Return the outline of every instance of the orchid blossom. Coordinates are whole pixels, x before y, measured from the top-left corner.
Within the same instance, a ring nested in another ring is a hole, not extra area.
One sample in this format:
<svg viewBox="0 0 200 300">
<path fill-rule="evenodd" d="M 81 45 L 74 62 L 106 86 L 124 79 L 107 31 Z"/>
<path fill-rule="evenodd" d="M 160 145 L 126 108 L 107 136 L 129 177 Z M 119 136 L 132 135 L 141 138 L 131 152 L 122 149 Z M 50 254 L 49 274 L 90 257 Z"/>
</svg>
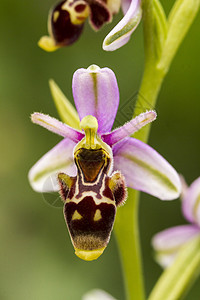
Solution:
<svg viewBox="0 0 200 300">
<path fill-rule="evenodd" d="M 80 126 L 84 131 L 78 130 L 47 115 L 40 113 L 34 113 L 31 117 L 32 121 L 65 138 L 38 161 L 29 172 L 29 180 L 33 189 L 38 192 L 48 192 L 60 190 L 61 197 L 64 202 L 64 213 L 66 221 L 75 250 L 76 255 L 85 260 L 92 260 L 101 255 L 108 243 L 114 222 L 117 207 L 124 203 L 126 199 L 126 186 L 148 193 L 163 200 L 171 200 L 177 198 L 180 193 L 180 182 L 178 174 L 168 162 L 152 148 L 144 143 L 129 136 L 156 118 L 155 110 L 144 112 L 121 127 L 111 131 L 119 104 L 119 92 L 116 78 L 112 70 L 105 68 L 101 69 L 93 64 L 87 69 L 79 69 L 74 73 L 72 86 L 75 103 L 80 121 Z M 55 84 L 51 84 L 53 95 L 60 103 L 63 94 Z M 70 107 L 74 119 L 78 119 L 75 110 Z"/>
<path fill-rule="evenodd" d="M 152 242 L 153 247 L 156 252 L 156 259 L 159 264 L 164 268 L 170 266 L 179 252 L 182 247 L 188 242 L 196 237 L 200 236 L 200 176 L 188 188 L 183 180 L 182 205 L 182 211 L 184 218 L 191 224 L 177 226 L 167 229 L 157 234 L 153 237 Z"/>
<path fill-rule="evenodd" d="M 66 1 L 61 1 L 53 7 L 49 14 L 48 21 L 48 26 L 49 36 L 43 36 L 39 42 L 39 46 L 46 51 L 54 51 L 60 47 L 67 46 L 75 42 L 81 35 L 84 25 L 86 19 L 89 18 L 89 22 L 92 28 L 97 31 L 105 24 L 111 22 L 113 15 L 119 12 L 120 6 L 121 4 L 124 15 L 122 19 L 105 38 L 103 44 L 103 50 L 112 51 L 119 48 L 128 42 L 132 33 L 136 28 L 140 21 L 142 13 L 140 0 L 117 0 L 110 0 L 106 1 L 100 0 L 68 0 Z"/>
</svg>

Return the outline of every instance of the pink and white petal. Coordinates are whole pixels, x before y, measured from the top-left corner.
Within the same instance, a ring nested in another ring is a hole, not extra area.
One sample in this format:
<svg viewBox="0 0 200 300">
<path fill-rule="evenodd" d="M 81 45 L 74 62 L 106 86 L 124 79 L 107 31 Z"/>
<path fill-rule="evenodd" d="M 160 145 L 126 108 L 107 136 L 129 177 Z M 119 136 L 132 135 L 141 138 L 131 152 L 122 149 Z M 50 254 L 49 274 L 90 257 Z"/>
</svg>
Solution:
<svg viewBox="0 0 200 300">
<path fill-rule="evenodd" d="M 182 188 L 181 193 L 181 199 L 183 199 L 188 189 L 188 186 L 185 180 L 185 179 L 182 174 L 179 174 Z"/>
<path fill-rule="evenodd" d="M 172 265 L 172 264 L 176 258 L 176 257 L 178 253 L 178 251 L 176 252 L 169 253 L 157 252 L 154 257 L 154 258 L 157 263 L 164 269 Z"/>
<path fill-rule="evenodd" d="M 42 157 L 30 170 L 28 175 L 29 181 L 33 189 L 38 192 L 49 192 L 58 191 L 59 187 L 57 177 L 57 173 L 62 172 L 66 173 L 71 176 L 76 175 L 76 169 L 73 158 L 73 149 L 76 144 L 72 141 L 66 138 L 59 143 Z"/>
<path fill-rule="evenodd" d="M 197 224 L 199 227 L 200 225 L 200 177 L 198 177 L 189 187 L 185 193 L 185 194 L 182 200 L 182 210 L 185 217 L 188 221 Z"/>
<path fill-rule="evenodd" d="M 148 111 L 144 113 L 142 113 L 133 119 L 122 126 L 109 133 L 103 134 L 101 136 L 102 140 L 110 146 L 112 146 L 125 138 L 133 134 L 143 127 L 144 126 L 151 122 L 155 120 L 157 115 L 155 111 Z"/>
<path fill-rule="evenodd" d="M 72 85 L 74 99 L 75 103 L 80 119 L 88 115 L 92 115 L 97 118 L 98 124 L 99 126 L 98 131 L 99 133 L 108 132 L 111 130 L 117 111 L 119 103 L 119 92 L 116 78 L 114 72 L 108 68 L 104 68 L 100 69 L 97 65 L 93 65 L 86 69 L 79 69 L 74 73 Z"/>
<path fill-rule="evenodd" d="M 122 0 L 121 2 L 121 6 L 124 16 L 128 10 L 130 6 L 132 1 L 130 0 Z"/>
<path fill-rule="evenodd" d="M 85 135 L 81 132 L 75 129 L 48 115 L 40 113 L 33 113 L 31 116 L 31 118 L 32 122 L 41 126 L 49 130 L 50 131 L 55 133 L 66 138 L 68 138 L 75 142 L 79 142 Z"/>
<path fill-rule="evenodd" d="M 99 289 L 94 289 L 83 296 L 82 300 L 117 300 L 114 298 L 110 295 L 104 291 Z"/>
<path fill-rule="evenodd" d="M 126 138 L 126 139 L 118 143 L 113 147 L 114 165 L 114 170 L 120 170 L 125 177 L 126 183 L 128 187 L 148 193 L 163 200 L 171 200 L 179 197 L 181 190 L 181 185 L 179 177 L 177 173 L 173 167 L 156 151 L 152 148 L 146 144 L 136 139 L 132 138 Z"/>
<path fill-rule="evenodd" d="M 167 229 L 155 235 L 152 240 L 152 245 L 154 249 L 156 252 L 156 259 L 159 264 L 165 268 L 166 267 L 167 267 L 173 262 L 181 247 L 185 244 L 190 240 L 200 235 L 200 230 L 198 227 L 191 225 L 180 225 L 182 226 L 178 226 Z"/>
<path fill-rule="evenodd" d="M 128 42 L 132 33 L 137 27 L 141 19 L 142 13 L 141 5 L 141 1 L 139 0 L 132 0 L 128 10 L 125 15 L 122 19 L 111 31 L 106 37 L 103 42 L 103 49 L 107 51 L 113 51 L 119 48 Z M 125 9 L 127 8 L 126 6 Z"/>
</svg>

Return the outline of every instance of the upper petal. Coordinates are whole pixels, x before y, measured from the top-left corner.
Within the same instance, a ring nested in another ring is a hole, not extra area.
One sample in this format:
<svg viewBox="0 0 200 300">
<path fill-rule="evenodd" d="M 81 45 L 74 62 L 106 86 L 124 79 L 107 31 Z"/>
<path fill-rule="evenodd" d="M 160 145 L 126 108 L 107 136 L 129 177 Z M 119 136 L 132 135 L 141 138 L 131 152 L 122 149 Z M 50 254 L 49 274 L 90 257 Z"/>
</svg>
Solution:
<svg viewBox="0 0 200 300">
<path fill-rule="evenodd" d="M 196 179 L 186 191 L 182 200 L 182 207 L 183 213 L 185 217 L 188 221 L 197 224 L 199 227 L 200 225 L 200 177 Z"/>
<path fill-rule="evenodd" d="M 154 249 L 156 252 L 156 258 L 158 262 L 161 266 L 166 267 L 170 265 L 173 261 L 179 250 L 186 242 L 200 234 L 200 229 L 192 225 L 181 225 L 183 226 L 178 226 L 167 229 L 155 235 L 152 240 L 152 245 Z"/>
<path fill-rule="evenodd" d="M 66 138 L 68 138 L 75 142 L 79 142 L 85 135 L 81 132 L 63 123 L 56 119 L 44 114 L 40 113 L 35 113 L 31 115 L 31 119 L 33 123 L 37 124 L 49 130 L 50 131 L 62 136 Z"/>
<path fill-rule="evenodd" d="M 103 68 L 101 69 L 97 66 L 93 65 L 86 69 L 79 69 L 74 73 L 72 85 L 74 99 L 75 103 L 80 119 L 88 115 L 93 115 L 97 120 L 99 125 L 98 130 L 99 133 L 106 132 L 110 131 L 112 127 L 117 111 L 119 103 L 119 92 L 116 78 L 114 72 L 108 68 Z"/>
<path fill-rule="evenodd" d="M 156 119 L 157 114 L 156 113 L 155 111 L 148 111 L 146 112 L 141 114 L 130 121 L 126 123 L 122 126 L 112 131 L 112 132 L 101 135 L 102 140 L 110 146 L 112 146 L 116 143 L 133 134 L 143 127 L 144 126 Z"/>
<path fill-rule="evenodd" d="M 103 49 L 107 51 L 111 51 L 115 50 L 119 48 L 128 42 L 132 33 L 136 28 L 141 20 L 142 12 L 140 4 L 141 0 L 132 0 L 129 8 L 122 20 L 116 25 L 106 37 L 103 42 Z"/>
<path fill-rule="evenodd" d="M 171 200 L 176 198 L 180 195 L 181 187 L 179 176 L 173 167 L 157 152 L 152 148 L 146 144 L 140 141 L 133 138 L 127 138 L 121 142 L 120 142 L 113 147 L 114 163 L 114 170 L 120 170 L 125 177 L 127 185 L 132 188 L 148 193 L 157 197 L 163 200 Z"/>
<path fill-rule="evenodd" d="M 28 175 L 29 181 L 33 189 L 38 192 L 50 192 L 59 190 L 57 175 L 60 171 L 72 176 L 76 174 L 76 169 L 73 158 L 73 151 L 75 144 L 74 142 L 66 138 L 59 143 L 42 157 L 30 170 Z"/>
</svg>

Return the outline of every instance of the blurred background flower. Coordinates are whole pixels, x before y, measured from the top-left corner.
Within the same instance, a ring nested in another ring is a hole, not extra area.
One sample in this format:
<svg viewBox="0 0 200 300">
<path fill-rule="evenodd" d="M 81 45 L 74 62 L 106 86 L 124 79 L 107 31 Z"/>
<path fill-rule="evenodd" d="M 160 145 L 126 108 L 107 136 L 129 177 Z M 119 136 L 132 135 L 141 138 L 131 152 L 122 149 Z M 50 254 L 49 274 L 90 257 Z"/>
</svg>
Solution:
<svg viewBox="0 0 200 300">
<path fill-rule="evenodd" d="M 71 89 L 72 75 L 77 68 L 89 66 L 94 63 L 102 67 L 107 66 L 113 70 L 117 76 L 119 85 L 121 102 L 114 126 L 119 126 L 132 117 L 132 113 L 143 70 L 144 55 L 143 50 L 142 25 L 140 24 L 129 43 L 117 51 L 110 53 L 101 49 L 103 39 L 122 17 L 122 13 L 114 17 L 113 23 L 104 27 L 96 35 L 86 23 L 84 35 L 73 45 L 49 55 L 37 47 L 38 38 L 46 31 L 46 17 L 48 9 L 56 2 L 52 0 L 41 1 L 37 0 L 26 3 L 21 1 L 2 0 L 0 13 L 1 31 L 0 64 L 1 137 L 1 148 L 2 156 L 0 168 L 1 184 L 0 221 L 0 237 L 1 241 L 0 254 L 0 298 L 4 300 L 31 299 L 67 299 L 80 300 L 84 293 L 96 287 L 105 290 L 115 298 L 125 300 L 123 282 L 116 243 L 113 235 L 106 253 L 97 261 L 87 263 L 75 257 L 62 216 L 62 209 L 49 205 L 56 199 L 54 194 L 44 195 L 34 193 L 28 183 L 27 176 L 28 171 L 38 158 L 61 139 L 30 123 L 29 114 L 39 109 L 56 117 L 56 110 L 51 99 L 48 83 L 49 78 L 54 78 L 66 95 L 72 100 Z M 163 155 L 180 173 L 184 174 L 189 185 L 199 175 L 199 151 L 200 147 L 199 132 L 200 88 L 199 82 L 200 70 L 199 55 L 200 51 L 199 32 L 199 17 L 198 15 L 179 50 L 162 87 L 157 106 L 158 118 L 152 127 L 150 145 Z M 147 194 L 142 194 L 140 210 L 140 223 L 147 293 L 151 289 L 161 271 L 160 267 L 152 259 L 151 239 L 154 234 L 168 227 L 186 223 L 180 211 L 179 201 L 164 203 Z M 200 284 L 199 279 L 185 299 L 199 300 Z M 167 13 L 174 0 L 162 1 Z M 153 108 L 148 106 L 148 98 L 144 110 Z"/>
<path fill-rule="evenodd" d="M 200 200 L 200 176 L 188 187 L 185 186 L 183 190 L 183 194 L 181 198 L 182 200 L 182 213 L 184 217 L 190 224 L 184 225 L 180 225 L 169 228 L 162 231 L 158 233 L 153 237 L 152 241 L 152 245 L 155 251 L 156 260 L 163 268 L 167 267 L 171 265 L 178 254 L 181 248 L 190 240 L 200 236 L 200 206 L 199 208 Z"/>
<path fill-rule="evenodd" d="M 119 48 L 128 42 L 132 33 L 137 27 L 141 19 L 142 13 L 141 4 L 141 0 L 111 0 L 107 1 L 95 0 L 69 0 L 65 1 L 60 1 L 50 9 L 48 19 L 48 28 L 49 36 L 42 36 L 38 43 L 41 48 L 49 52 L 54 51 L 61 47 L 70 45 L 77 41 L 82 33 L 85 21 L 88 17 L 90 26 L 96 31 L 100 30 L 104 24 L 112 22 L 113 16 L 119 12 L 121 5 L 124 16 L 122 19 L 105 38 L 103 44 L 104 50 L 111 51 Z"/>
</svg>

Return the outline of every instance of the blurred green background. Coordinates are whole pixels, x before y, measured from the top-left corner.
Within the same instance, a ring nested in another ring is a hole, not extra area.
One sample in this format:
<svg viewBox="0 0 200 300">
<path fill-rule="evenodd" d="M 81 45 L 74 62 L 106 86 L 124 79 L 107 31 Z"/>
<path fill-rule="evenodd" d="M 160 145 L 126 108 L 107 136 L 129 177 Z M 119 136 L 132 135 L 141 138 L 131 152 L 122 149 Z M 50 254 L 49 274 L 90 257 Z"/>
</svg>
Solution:
<svg viewBox="0 0 200 300">
<path fill-rule="evenodd" d="M 0 56 L 0 66 L 1 148 L 0 181 L 1 185 L 0 222 L 0 300 L 28 299 L 49 300 L 80 300 L 83 294 L 92 288 L 102 288 L 120 300 L 125 300 L 123 282 L 116 242 L 113 233 L 110 243 L 105 252 L 97 261 L 87 263 L 77 258 L 74 253 L 65 224 L 61 208 L 56 208 L 49 205 L 41 194 L 34 192 L 29 185 L 27 178 L 28 170 L 39 158 L 59 141 L 59 137 L 31 123 L 29 117 L 32 112 L 39 111 L 58 117 L 49 91 L 48 82 L 49 78 L 53 78 L 73 103 L 71 88 L 72 75 L 77 68 L 86 67 L 94 63 L 102 67 L 107 66 L 113 69 L 117 77 L 121 95 L 120 106 L 116 124 L 125 122 L 124 111 L 130 119 L 130 105 L 126 106 L 128 99 L 132 100 L 132 110 L 134 106 L 134 96 L 138 91 L 143 70 L 144 57 L 143 48 L 142 26 L 141 24 L 127 45 L 112 53 L 104 52 L 100 47 L 105 36 L 122 15 L 116 16 L 112 25 L 106 26 L 97 34 L 86 24 L 84 33 L 78 42 L 72 46 L 49 54 L 37 47 L 38 39 L 47 32 L 46 25 L 48 10 L 55 2 L 51 0 L 22 1 L 0 0 L 0 29 L 1 33 Z M 200 175 L 200 46 L 200 19 L 198 15 L 177 54 L 160 92 L 157 108 L 158 120 L 153 124 L 149 143 L 163 155 L 186 179 L 189 184 Z M 149 195 L 141 194 L 140 220 L 142 251 L 144 260 L 144 270 L 146 289 L 148 294 L 162 270 L 153 260 L 153 253 L 150 243 L 153 234 L 167 227 L 185 223 L 180 211 L 180 201 L 163 202 Z M 200 300 L 200 280 L 198 279 L 194 287 L 185 299 Z M 167 13 L 174 1 L 162 1 Z"/>
</svg>

